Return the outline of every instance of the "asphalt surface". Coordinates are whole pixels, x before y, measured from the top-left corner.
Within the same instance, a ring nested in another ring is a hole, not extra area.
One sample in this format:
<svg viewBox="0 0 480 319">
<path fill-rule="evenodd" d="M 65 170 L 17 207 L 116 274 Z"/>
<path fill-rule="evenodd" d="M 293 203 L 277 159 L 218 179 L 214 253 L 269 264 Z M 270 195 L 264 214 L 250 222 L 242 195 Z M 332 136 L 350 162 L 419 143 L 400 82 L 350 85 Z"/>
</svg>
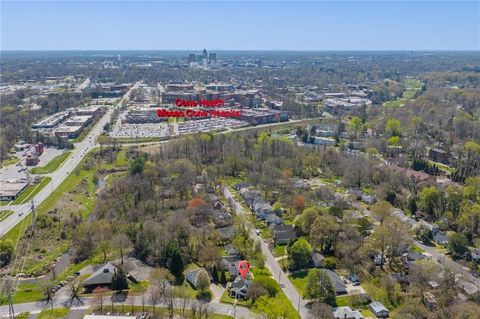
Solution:
<svg viewBox="0 0 480 319">
<path fill-rule="evenodd" d="M 139 86 L 137 82 L 124 96 L 120 102 L 114 107 L 109 108 L 106 113 L 94 126 L 82 142 L 76 143 L 73 151 L 66 161 L 54 172 L 43 176 L 49 176 L 53 179 L 40 192 L 33 197 L 33 202 L 36 207 L 40 204 L 53 193 L 53 192 L 68 176 L 78 165 L 85 155 L 93 148 L 97 146 L 96 141 L 97 137 L 103 132 L 103 128 L 106 123 L 110 121 L 114 108 L 119 106 L 124 100 L 129 98 L 129 94 L 133 88 Z M 31 203 L 27 203 L 29 204 L 1 206 L 1 210 L 12 210 L 14 213 L 0 223 L 0 237 L 4 235 L 27 216 L 31 213 Z"/>
<path fill-rule="evenodd" d="M 235 314 L 237 319 L 245 318 L 246 319 L 255 317 L 255 315 L 247 308 L 239 306 L 234 307 L 233 305 L 225 304 L 217 302 L 211 302 L 207 305 L 209 312 L 232 316 Z M 29 312 L 32 314 L 38 314 L 44 309 L 49 309 L 53 306 L 40 302 L 32 302 L 28 303 L 15 304 L 14 309 L 15 315 L 24 312 Z M 70 312 L 67 318 L 72 319 L 77 319 L 82 318 L 86 308 L 90 308 L 92 299 L 91 297 L 82 298 L 82 304 L 78 304 L 70 307 Z M 58 308 L 65 307 L 68 300 L 68 297 L 54 299 L 53 308 Z M 9 313 L 8 305 L 0 306 L 0 318 L 8 317 Z M 174 308 L 180 308 L 180 306 L 184 301 L 176 297 L 174 300 Z M 134 304 L 136 306 L 142 306 L 142 296 L 136 296 Z M 104 304 L 105 309 L 107 312 L 110 305 L 111 307 L 111 302 L 109 297 L 106 297 Z M 166 307 L 165 303 L 156 304 L 156 307 Z M 151 304 L 146 297 L 145 306 L 150 306 Z M 125 303 L 125 309 L 127 312 L 130 305 L 131 304 Z M 120 303 L 115 303 L 115 307 L 121 305 Z M 188 299 L 188 302 L 196 301 Z M 191 309 L 188 305 L 186 309 Z"/>
<path fill-rule="evenodd" d="M 279 284 L 285 294 L 299 314 L 301 318 L 309 318 L 309 312 L 306 306 L 306 302 L 298 292 L 290 281 L 285 273 L 281 268 L 270 250 L 262 238 L 256 234 L 256 230 L 254 226 L 249 236 L 255 241 L 259 241 L 261 244 L 261 249 L 265 259 L 265 264 L 272 274 L 272 276 Z M 223 187 L 223 193 L 229 202 L 234 203 L 234 208 L 235 214 L 244 215 L 246 218 L 246 213 L 241 206 L 235 199 L 230 191 L 227 187 Z"/>
</svg>

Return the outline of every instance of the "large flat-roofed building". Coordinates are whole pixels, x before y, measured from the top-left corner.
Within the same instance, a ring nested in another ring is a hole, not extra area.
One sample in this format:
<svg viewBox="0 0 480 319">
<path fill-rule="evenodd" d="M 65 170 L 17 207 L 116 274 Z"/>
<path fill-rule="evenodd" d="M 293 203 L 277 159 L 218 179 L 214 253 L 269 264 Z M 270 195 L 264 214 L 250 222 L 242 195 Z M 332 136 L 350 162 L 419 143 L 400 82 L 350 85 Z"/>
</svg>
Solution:
<svg viewBox="0 0 480 319">
<path fill-rule="evenodd" d="M 288 121 L 288 112 L 275 110 L 263 109 L 258 108 L 256 109 L 241 109 L 241 115 L 239 119 L 247 122 L 253 125 L 265 124 L 275 122 L 283 122 Z"/>
<path fill-rule="evenodd" d="M 76 138 L 80 133 L 83 129 L 83 126 L 64 126 L 57 128 L 54 132 L 55 136 L 59 137 L 72 138 Z"/>
<path fill-rule="evenodd" d="M 69 112 L 67 111 L 63 111 L 65 112 L 61 112 L 51 115 L 32 125 L 32 128 L 51 128 L 55 126 L 65 119 L 69 116 Z"/>
<path fill-rule="evenodd" d="M 64 126 L 79 126 L 84 127 L 90 123 L 90 122 L 93 117 L 92 115 L 82 115 L 80 116 L 74 116 L 68 119 L 64 124 Z"/>
<path fill-rule="evenodd" d="M 89 105 L 89 106 L 78 108 L 76 112 L 76 115 L 81 116 L 94 115 L 99 114 L 101 110 L 101 106 L 99 105 Z"/>
<path fill-rule="evenodd" d="M 16 199 L 19 195 L 25 191 L 29 184 L 28 182 L 17 182 L 19 181 L 11 182 L 6 181 L 8 182 L 1 181 L 0 184 L 0 200 L 3 201 L 11 201 Z"/>
<path fill-rule="evenodd" d="M 196 93 L 192 93 L 175 91 L 176 92 L 163 92 L 161 98 L 161 102 L 165 104 L 174 104 L 176 99 L 187 100 L 195 100 L 197 99 L 197 95 Z"/>
<path fill-rule="evenodd" d="M 231 84 L 223 84 L 219 83 L 221 84 L 210 84 L 205 86 L 206 90 L 217 91 L 217 92 L 228 91 L 235 91 L 235 86 Z"/>
</svg>

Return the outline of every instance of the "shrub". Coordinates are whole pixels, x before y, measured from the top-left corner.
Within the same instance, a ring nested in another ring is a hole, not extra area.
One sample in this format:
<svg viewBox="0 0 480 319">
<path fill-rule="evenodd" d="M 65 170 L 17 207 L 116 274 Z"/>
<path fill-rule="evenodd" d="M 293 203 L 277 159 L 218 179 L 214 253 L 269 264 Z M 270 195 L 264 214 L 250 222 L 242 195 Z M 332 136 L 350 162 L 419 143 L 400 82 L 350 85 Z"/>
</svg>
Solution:
<svg viewBox="0 0 480 319">
<path fill-rule="evenodd" d="M 196 298 L 199 300 L 207 302 L 210 302 L 212 298 L 211 292 L 208 290 L 201 290 L 203 291 L 199 291 L 196 295 Z"/>
<path fill-rule="evenodd" d="M 337 262 L 338 262 L 336 258 L 334 257 L 328 256 L 330 257 L 326 257 L 323 262 L 323 267 L 329 269 L 333 270 L 334 269 L 337 267 Z"/>
</svg>

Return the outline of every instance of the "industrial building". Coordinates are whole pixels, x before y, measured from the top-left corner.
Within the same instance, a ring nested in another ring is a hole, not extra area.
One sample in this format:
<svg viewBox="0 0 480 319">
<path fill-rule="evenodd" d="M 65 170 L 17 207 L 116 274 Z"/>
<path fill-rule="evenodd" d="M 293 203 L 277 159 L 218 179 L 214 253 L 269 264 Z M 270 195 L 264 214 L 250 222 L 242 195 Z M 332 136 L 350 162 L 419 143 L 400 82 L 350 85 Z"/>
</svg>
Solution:
<svg viewBox="0 0 480 319">
<path fill-rule="evenodd" d="M 10 201 L 14 200 L 21 194 L 25 191 L 29 184 L 28 182 L 9 181 L 3 182 L 5 181 L 0 181 L 0 201 Z"/>
<path fill-rule="evenodd" d="M 39 128 L 51 128 L 56 126 L 70 115 L 70 111 L 64 111 L 62 112 L 56 113 L 45 118 L 38 122 L 33 124 L 32 128 L 38 129 Z"/>
<path fill-rule="evenodd" d="M 89 115 L 92 116 L 99 114 L 101 111 L 101 106 L 99 105 L 91 105 L 77 109 L 76 114 L 76 115 L 81 116 L 85 116 Z"/>
</svg>

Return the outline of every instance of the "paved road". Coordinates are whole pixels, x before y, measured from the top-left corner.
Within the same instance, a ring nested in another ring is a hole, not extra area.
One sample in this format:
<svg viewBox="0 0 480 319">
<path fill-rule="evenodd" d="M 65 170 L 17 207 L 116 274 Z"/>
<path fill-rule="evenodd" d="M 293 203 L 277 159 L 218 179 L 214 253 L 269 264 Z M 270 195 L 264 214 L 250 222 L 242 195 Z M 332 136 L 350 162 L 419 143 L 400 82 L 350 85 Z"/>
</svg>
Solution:
<svg viewBox="0 0 480 319">
<path fill-rule="evenodd" d="M 249 309 L 239 306 L 234 307 L 233 305 L 218 303 L 220 302 L 211 302 L 207 305 L 209 312 L 232 316 L 236 313 L 236 318 L 241 319 L 255 318 L 255 316 Z M 43 302 L 32 302 L 28 303 L 14 304 L 15 315 L 24 312 L 29 312 L 33 314 L 38 314 L 41 310 L 50 308 L 50 305 L 46 306 Z M 67 318 L 78 318 L 75 314 L 77 315 L 90 307 L 92 298 L 88 297 L 89 298 L 82 298 L 83 304 L 74 306 L 70 308 L 70 313 Z M 60 308 L 65 306 L 65 302 L 69 299 L 65 298 L 64 298 L 54 300 L 53 308 Z M 188 302 L 188 303 L 196 300 L 188 300 L 176 298 L 174 301 L 174 308 L 180 308 L 181 303 Z M 0 318 L 8 317 L 8 305 L 0 306 Z M 142 296 L 136 296 L 134 304 L 136 306 L 142 306 Z M 111 303 L 110 298 L 105 297 L 104 307 L 107 312 Z M 166 303 L 159 303 L 157 307 L 166 307 Z M 124 305 L 127 312 L 130 305 L 126 302 Z M 147 306 L 151 305 L 146 299 L 144 305 Z M 186 309 L 190 309 L 189 303 L 187 305 Z M 119 303 L 115 303 L 116 306 L 122 305 Z M 70 317 L 71 313 L 73 317 Z"/>
<path fill-rule="evenodd" d="M 270 250 L 262 238 L 257 235 L 254 227 L 249 236 L 255 241 L 260 240 L 262 252 L 265 258 L 265 264 L 272 274 L 274 279 L 278 282 L 286 296 L 291 302 L 293 306 L 299 313 L 302 318 L 309 318 L 309 312 L 306 307 L 306 303 L 290 281 L 285 273 L 281 268 Z M 235 199 L 230 191 L 227 187 L 223 187 L 222 191 L 228 201 L 233 204 L 235 214 L 244 215 L 246 218 L 246 213 L 240 204 Z"/>
<path fill-rule="evenodd" d="M 135 87 L 139 85 L 137 82 L 124 96 L 117 106 L 109 109 L 106 113 L 95 125 L 84 139 L 82 142 L 76 143 L 74 150 L 68 158 L 55 172 L 45 175 L 51 177 L 52 179 L 38 194 L 34 196 L 33 201 L 36 207 L 40 204 L 53 193 L 53 192 L 77 166 L 85 155 L 93 148 L 97 146 L 96 139 L 102 132 L 105 124 L 110 121 L 114 108 L 119 106 L 123 101 L 128 99 L 131 91 Z M 15 212 L 0 223 L 0 236 L 4 235 L 11 229 L 28 215 L 31 211 L 31 206 L 29 202 L 28 204 L 18 205 L 9 205 L 7 208 Z M 2 210 L 6 208 L 6 206 L 2 206 Z"/>
</svg>

